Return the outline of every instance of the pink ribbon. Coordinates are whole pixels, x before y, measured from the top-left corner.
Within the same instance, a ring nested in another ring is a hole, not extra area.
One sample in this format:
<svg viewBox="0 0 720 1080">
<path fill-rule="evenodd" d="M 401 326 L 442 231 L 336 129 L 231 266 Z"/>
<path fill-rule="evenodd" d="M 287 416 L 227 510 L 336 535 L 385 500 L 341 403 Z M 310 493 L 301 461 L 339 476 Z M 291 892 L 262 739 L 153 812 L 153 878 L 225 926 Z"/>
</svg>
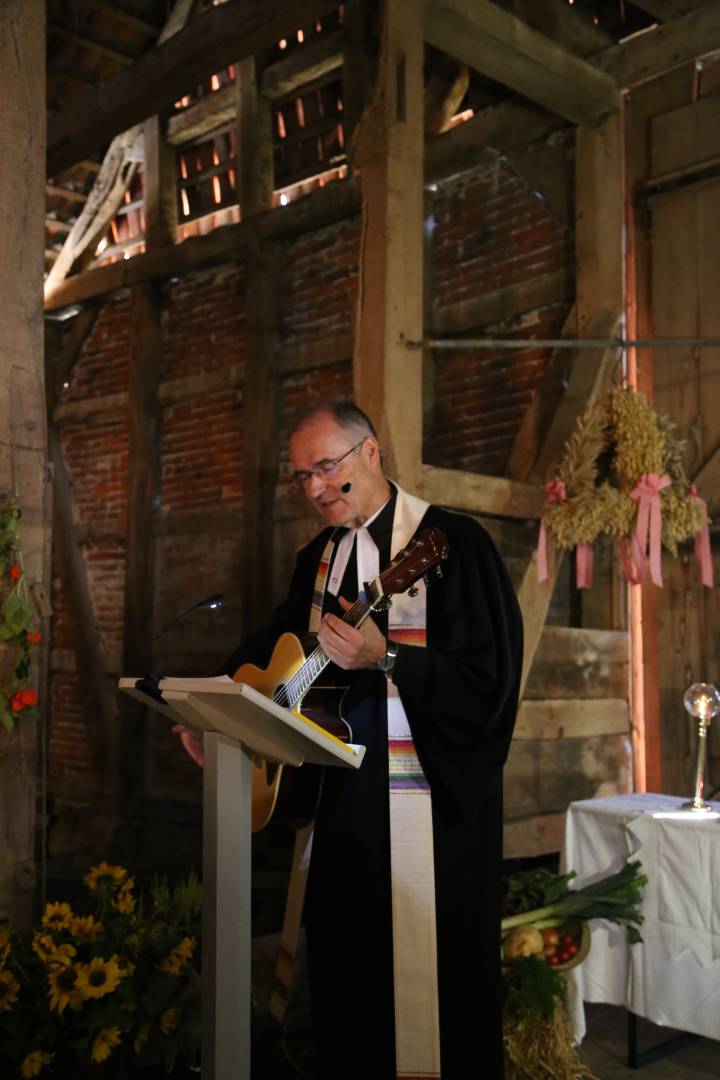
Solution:
<svg viewBox="0 0 720 1080">
<path fill-rule="evenodd" d="M 638 502 L 636 526 L 632 541 L 632 561 L 635 567 L 634 572 L 628 573 L 630 561 L 627 556 L 627 552 L 621 542 L 621 555 L 628 580 L 635 584 L 642 581 L 646 559 L 649 553 L 649 562 L 651 579 L 656 586 L 662 587 L 661 556 L 661 538 L 662 524 L 660 492 L 671 484 L 671 478 L 665 474 L 647 473 L 642 475 L 636 486 L 630 493 L 630 497 Z"/>
<path fill-rule="evenodd" d="M 538 580 L 541 584 L 549 578 L 547 544 L 547 534 L 543 518 L 541 517 L 537 552 Z M 542 514 L 552 504 L 566 501 L 567 497 L 566 485 L 560 478 L 556 477 L 547 482 L 545 487 L 546 501 L 543 507 Z"/>
<path fill-rule="evenodd" d="M 688 489 L 688 494 L 701 505 L 704 516 L 704 523 L 695 535 L 695 553 L 699 565 L 702 585 L 711 588 L 714 584 L 714 578 L 709 531 L 709 521 L 706 501 L 700 497 L 695 484 L 691 483 Z"/>
<path fill-rule="evenodd" d="M 592 543 L 588 542 L 583 542 L 576 545 L 576 587 L 579 589 L 591 587 L 593 582 L 593 572 L 594 564 Z"/>
</svg>

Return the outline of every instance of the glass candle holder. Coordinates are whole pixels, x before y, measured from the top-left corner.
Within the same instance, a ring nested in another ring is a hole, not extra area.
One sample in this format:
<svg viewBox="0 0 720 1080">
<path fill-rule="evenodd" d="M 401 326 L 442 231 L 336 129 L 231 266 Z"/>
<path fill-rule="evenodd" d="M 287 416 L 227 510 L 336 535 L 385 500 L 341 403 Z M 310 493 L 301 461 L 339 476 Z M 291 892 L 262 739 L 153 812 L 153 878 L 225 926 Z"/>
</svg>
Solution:
<svg viewBox="0 0 720 1080">
<path fill-rule="evenodd" d="M 706 683 L 695 683 L 688 688 L 683 699 L 685 709 L 698 722 L 698 744 L 694 799 L 681 805 L 682 809 L 701 814 L 714 811 L 709 803 L 703 801 L 703 794 L 707 748 L 707 732 L 712 720 L 720 711 L 720 693 L 714 685 Z"/>
</svg>

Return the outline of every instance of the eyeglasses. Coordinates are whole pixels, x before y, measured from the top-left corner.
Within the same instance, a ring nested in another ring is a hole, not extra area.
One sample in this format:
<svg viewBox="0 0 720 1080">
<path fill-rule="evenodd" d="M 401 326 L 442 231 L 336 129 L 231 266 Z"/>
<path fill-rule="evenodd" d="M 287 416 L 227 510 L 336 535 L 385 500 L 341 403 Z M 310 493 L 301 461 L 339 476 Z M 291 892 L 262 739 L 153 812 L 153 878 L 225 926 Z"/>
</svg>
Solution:
<svg viewBox="0 0 720 1080">
<path fill-rule="evenodd" d="M 360 447 L 361 447 L 367 437 L 366 436 L 347 451 L 335 459 L 331 459 L 319 462 L 315 467 L 310 470 L 301 470 L 297 471 L 292 474 L 292 482 L 300 490 L 315 476 L 322 478 L 327 478 L 335 475 L 341 462 Z"/>
</svg>

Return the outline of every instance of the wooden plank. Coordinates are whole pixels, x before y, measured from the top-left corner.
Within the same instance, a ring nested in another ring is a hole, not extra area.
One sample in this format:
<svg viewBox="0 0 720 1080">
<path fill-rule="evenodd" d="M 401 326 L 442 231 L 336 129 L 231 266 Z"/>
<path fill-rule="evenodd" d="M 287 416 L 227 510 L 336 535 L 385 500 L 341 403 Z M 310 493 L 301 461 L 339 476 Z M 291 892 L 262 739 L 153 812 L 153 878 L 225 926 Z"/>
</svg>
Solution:
<svg viewBox="0 0 720 1080">
<path fill-rule="evenodd" d="M 629 698 L 629 640 L 627 631 L 582 629 L 573 627 L 545 626 L 536 653 L 525 691 L 525 699 L 541 700 L 571 698 L 593 699 L 602 698 Z"/>
<path fill-rule="evenodd" d="M 345 49 L 345 30 L 340 29 L 313 40 L 274 63 L 265 67 L 260 78 L 260 92 L 266 97 L 273 100 L 292 94 L 311 82 L 341 68 Z"/>
<path fill-rule="evenodd" d="M 503 832 L 503 855 L 505 859 L 533 857 L 562 851 L 564 842 L 565 812 L 560 813 L 539 815 L 517 820 L 505 820 Z"/>
<path fill-rule="evenodd" d="M 700 6 L 706 0 L 634 0 L 634 6 L 661 21 L 668 21 Z"/>
<path fill-rule="evenodd" d="M 423 306 L 423 13 L 421 0 L 389 0 L 384 7 L 383 35 L 375 98 L 365 111 L 356 132 L 355 165 L 362 178 L 363 214 L 359 292 L 353 362 L 354 395 L 357 402 L 373 418 L 378 430 L 388 472 L 408 491 L 417 493 L 421 484 L 422 422 L 422 354 L 407 351 L 404 342 L 422 338 Z"/>
<path fill-rule="evenodd" d="M 506 478 L 422 465 L 422 485 L 423 497 L 432 503 L 453 509 L 462 510 L 471 514 L 501 516 L 528 520 L 539 518 L 544 500 L 544 490 L 539 486 L 514 482 Z"/>
<path fill-rule="evenodd" d="M 630 744 L 626 733 L 608 735 L 594 735 L 581 738 L 535 739 L 530 738 L 513 740 L 504 773 L 504 808 L 506 820 L 543 814 L 564 813 L 569 802 L 579 799 L 597 798 L 630 791 L 632 782 Z"/>
<path fill-rule="evenodd" d="M 177 239 L 178 212 L 177 199 L 177 166 L 175 150 L 165 141 L 159 116 L 153 116 L 146 120 L 143 127 L 144 157 L 143 191 L 144 201 L 146 251 L 175 245 Z"/>
<path fill-rule="evenodd" d="M 624 202 L 623 196 L 622 135 L 619 117 L 613 116 L 592 127 L 579 126 L 576 135 L 575 175 L 575 245 L 577 285 L 576 298 L 579 336 L 586 336 L 590 320 L 603 311 L 610 313 L 623 311 L 623 268 Z"/>
<path fill-rule="evenodd" d="M 551 355 L 538 388 L 523 418 L 508 459 L 507 472 L 514 481 L 524 481 L 530 476 L 540 450 L 545 435 L 564 396 L 572 363 L 572 356 L 568 349 L 554 349 Z M 577 337 L 577 323 L 576 308 L 574 303 L 563 326 L 561 337 Z"/>
<path fill-rule="evenodd" d="M 511 285 L 468 300 L 463 300 L 431 311 L 431 327 L 433 335 L 455 335 L 502 322 L 512 317 L 572 298 L 574 288 L 574 276 L 571 268 L 564 268 L 559 271 L 542 275 L 529 281 Z"/>
<path fill-rule="evenodd" d="M 626 698 L 601 698 L 590 700 L 579 698 L 566 698 L 546 701 L 539 700 L 523 701 L 519 709 L 513 739 L 537 739 L 554 740 L 568 738 L 580 739 L 588 737 L 629 733 L 630 727 L 628 702 Z"/>
<path fill-rule="evenodd" d="M 125 565 L 125 590 L 123 644 L 123 670 L 130 673 L 147 671 L 150 662 L 153 631 L 153 612 L 155 561 L 153 530 L 156 497 L 159 491 L 160 467 L 157 391 L 158 375 L 163 351 L 159 286 L 154 283 L 144 283 L 133 287 L 130 302 L 130 344 L 128 420 L 128 493 Z M 147 738 L 146 711 L 140 703 L 128 698 L 122 702 L 123 729 L 119 747 L 121 781 L 123 790 L 143 790 Z"/>
<path fill-rule="evenodd" d="M 169 118 L 167 124 L 167 140 L 170 145 L 180 146 L 206 135 L 218 128 L 233 122 L 237 115 L 236 87 L 232 85 L 215 92 L 207 94 L 194 104 Z"/>
<path fill-rule="evenodd" d="M 513 102 L 504 102 L 482 110 L 469 120 L 427 141 L 425 159 L 425 178 L 428 183 L 439 182 L 474 168 L 481 164 L 494 162 L 500 153 L 542 138 L 564 126 L 564 122 L 557 117 L 538 108 Z"/>
<path fill-rule="evenodd" d="M 46 183 L 45 188 L 46 195 L 63 198 L 69 201 L 84 204 L 87 200 L 87 194 L 83 192 L 78 191 L 55 184 L 50 183 Z"/>
<path fill-rule="evenodd" d="M 599 69 L 612 76 L 621 88 L 632 88 L 717 50 L 720 46 L 720 6 L 712 0 L 700 7 L 601 53 L 593 61 Z"/>
<path fill-rule="evenodd" d="M 372 79 L 373 57 L 374 51 L 371 31 L 369 26 L 370 14 L 364 0 L 349 0 L 344 6 L 345 50 L 343 58 L 342 73 L 343 123 L 347 167 L 352 168 L 354 136 L 359 121 L 369 97 Z"/>
<path fill-rule="evenodd" d="M 59 355 L 50 357 L 46 347 L 46 397 L 51 414 L 64 383 L 68 381 L 85 342 L 92 331 L 100 308 L 95 305 L 90 305 L 79 313 L 73 320 L 69 329 L 63 337 Z"/>
<path fill-rule="evenodd" d="M 650 165 L 652 178 L 659 178 L 720 156 L 720 97 L 712 96 L 692 102 L 654 117 L 650 122 Z"/>
<path fill-rule="evenodd" d="M 514 14 L 532 27 L 561 45 L 570 52 L 586 58 L 615 43 L 613 37 L 603 26 L 593 23 L 590 18 L 583 17 L 565 0 L 543 0 L 540 4 L 535 0 L 512 0 L 511 7 Z"/>
<path fill-rule="evenodd" d="M 604 116 L 619 109 L 620 97 L 614 81 L 588 62 L 574 55 L 512 14 L 492 4 L 479 5 L 472 0 L 426 0 L 426 37 L 430 44 L 453 56 L 482 74 L 506 85 L 550 111 L 575 123 L 595 123 Z"/>
<path fill-rule="evenodd" d="M 145 53 L 138 61 L 102 84 L 96 93 L 90 94 L 58 118 L 48 136 L 48 174 L 53 175 L 89 154 L 121 132 L 146 119 L 151 102 L 152 111 L 160 113 L 217 70 L 271 47 L 292 28 L 314 21 L 336 8 L 336 0 L 248 0 L 248 3 L 213 6 L 168 40 Z"/>
<path fill-rule="evenodd" d="M 361 205 L 358 186 L 350 180 L 327 185 L 292 203 L 265 212 L 252 221 L 222 227 L 204 236 L 192 237 L 175 246 L 144 254 L 91 270 L 63 282 L 56 288 L 46 293 L 45 309 L 51 311 L 145 281 L 179 274 L 211 265 L 236 261 L 245 257 L 247 247 L 255 233 L 261 238 L 290 238 L 354 215 Z"/>
</svg>

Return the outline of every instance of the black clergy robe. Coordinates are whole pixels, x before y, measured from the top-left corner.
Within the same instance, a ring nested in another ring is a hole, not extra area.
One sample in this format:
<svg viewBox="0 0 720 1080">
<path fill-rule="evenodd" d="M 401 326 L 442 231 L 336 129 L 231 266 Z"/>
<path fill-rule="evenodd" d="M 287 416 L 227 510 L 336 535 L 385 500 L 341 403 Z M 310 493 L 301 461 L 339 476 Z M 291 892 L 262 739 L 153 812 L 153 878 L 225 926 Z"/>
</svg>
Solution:
<svg viewBox="0 0 720 1080">
<path fill-rule="evenodd" d="M 419 528 L 438 526 L 447 536 L 450 551 L 441 580 L 432 580 L 427 592 L 427 647 L 400 645 L 392 677 L 399 691 L 422 767 L 431 787 L 435 873 L 440 1036 L 442 1080 L 464 1080 L 478 1068 L 486 1080 L 501 1080 L 503 1073 L 499 923 L 502 828 L 502 771 L 514 724 L 522 660 L 522 622 L 511 583 L 488 533 L 472 519 L 430 506 Z M 385 674 L 373 670 L 341 674 L 351 682 L 344 709 L 355 740 L 368 748 L 360 770 L 327 770 L 316 820 L 306 902 L 308 965 L 319 1080 L 396 1080 Z M 299 553 L 289 592 L 264 631 L 242 643 L 225 665 L 230 674 L 246 660 L 266 667 L 276 638 L 286 630 L 301 634 L 307 630 L 318 564 L 332 531 L 328 527 Z M 368 529 L 379 548 L 381 569 L 388 563 L 395 494 Z M 356 561 L 351 557 L 339 594 L 352 601 L 357 595 Z M 323 611 L 341 612 L 335 598 L 327 594 Z"/>
</svg>

